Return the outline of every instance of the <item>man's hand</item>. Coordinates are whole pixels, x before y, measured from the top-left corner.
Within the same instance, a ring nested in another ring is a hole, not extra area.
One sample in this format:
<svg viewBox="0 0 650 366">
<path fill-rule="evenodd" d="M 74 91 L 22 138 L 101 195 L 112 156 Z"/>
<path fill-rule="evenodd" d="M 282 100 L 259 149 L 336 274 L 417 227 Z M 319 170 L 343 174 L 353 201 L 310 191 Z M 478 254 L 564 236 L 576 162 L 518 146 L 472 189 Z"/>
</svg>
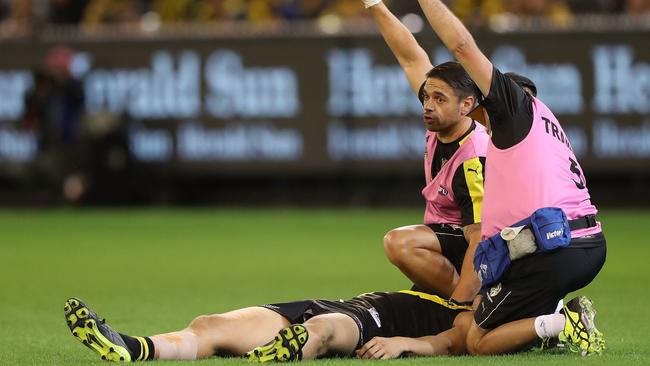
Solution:
<svg viewBox="0 0 650 366">
<path fill-rule="evenodd" d="M 356 351 L 357 357 L 365 359 L 390 359 L 398 357 L 407 350 L 407 343 L 404 337 L 399 337 L 385 338 L 383 337 L 374 337 L 360 348 Z"/>
<path fill-rule="evenodd" d="M 412 33 L 409 30 L 385 5 L 381 0 L 362 0 L 368 12 L 376 22 L 385 41 L 397 59 L 405 73 L 411 88 L 417 97 L 420 88 L 425 81 L 427 72 L 433 67 L 426 51 L 420 47 Z"/>
<path fill-rule="evenodd" d="M 489 95 L 492 79 L 492 74 L 493 68 L 492 64 L 477 46 L 472 36 L 462 23 L 447 7 L 441 0 L 418 0 L 424 13 L 436 34 L 445 45 L 448 50 L 452 53 L 455 59 L 459 61 L 485 96 Z"/>
<path fill-rule="evenodd" d="M 364 4 L 365 8 L 369 8 L 378 4 L 382 1 L 380 0 L 362 0 L 363 4 Z"/>
</svg>

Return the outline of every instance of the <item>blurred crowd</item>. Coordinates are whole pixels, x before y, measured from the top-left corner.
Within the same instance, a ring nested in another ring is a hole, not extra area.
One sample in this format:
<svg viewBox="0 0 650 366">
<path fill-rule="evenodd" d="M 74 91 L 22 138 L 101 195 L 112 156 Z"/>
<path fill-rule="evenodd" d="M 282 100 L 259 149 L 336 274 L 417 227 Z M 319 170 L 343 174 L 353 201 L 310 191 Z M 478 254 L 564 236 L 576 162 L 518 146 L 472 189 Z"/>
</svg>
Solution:
<svg viewBox="0 0 650 366">
<path fill-rule="evenodd" d="M 242 20 L 254 23 L 315 19 L 325 15 L 335 15 L 345 19 L 362 17 L 366 16 L 359 0 L 0 0 L 0 21 L 5 26 L 36 27 L 43 24 L 80 24 L 84 26 L 94 26 L 102 24 L 129 23 L 137 22 L 146 17 L 154 17 L 163 24 L 183 22 L 208 22 L 218 20 Z M 542 16 L 554 19 L 565 19 L 577 14 L 645 14 L 650 12 L 650 0 L 445 0 L 467 24 L 478 25 L 489 22 L 492 17 L 506 14 L 530 16 Z M 397 14 L 403 14 L 420 11 L 417 1 L 385 0 Z"/>
<path fill-rule="evenodd" d="M 17 122 L 19 130 L 31 132 L 35 136 L 38 148 L 38 152 L 34 161 L 23 173 L 20 187 L 29 191 L 34 202 L 47 202 L 56 201 L 77 202 L 83 199 L 92 200 L 94 195 L 115 200 L 120 200 L 113 192 L 127 192 L 131 191 L 128 187 L 133 180 L 128 177 L 133 175 L 131 158 L 128 147 L 127 126 L 126 119 L 108 115 L 87 115 L 85 108 L 85 94 L 82 81 L 74 77 L 70 71 L 75 51 L 67 46 L 54 46 L 46 53 L 40 63 L 32 70 L 33 84 L 24 96 L 24 113 Z"/>
<path fill-rule="evenodd" d="M 145 196 L 151 192 L 135 183 L 135 175 L 151 176 L 151 172 L 135 167 L 129 148 L 128 129 L 133 120 L 128 116 L 88 115 L 85 110 L 85 98 L 82 80 L 77 80 L 71 69 L 74 50 L 64 46 L 56 46 L 49 50 L 32 73 L 33 84 L 24 97 L 24 113 L 18 122 L 20 130 L 31 132 L 35 136 L 38 152 L 33 165 L 16 186 L 28 192 L 42 192 L 42 197 L 35 197 L 36 202 L 47 202 L 52 196 L 67 202 L 120 201 L 131 202 L 133 196 Z M 183 23 L 208 23 L 244 21 L 250 24 L 281 24 L 295 20 L 358 19 L 369 16 L 359 0 L 0 0 L 0 38 L 7 36 L 28 35 L 33 31 L 47 30 L 46 25 L 68 25 L 93 28 L 104 25 L 125 25 L 129 31 L 131 24 L 144 30 L 144 24 L 150 21 L 159 25 Z M 561 26 L 578 14 L 622 14 L 650 16 L 650 0 L 447 0 L 448 5 L 470 26 L 493 25 L 500 20 L 541 17 Z M 416 0 L 384 0 L 397 15 L 422 12 Z"/>
</svg>

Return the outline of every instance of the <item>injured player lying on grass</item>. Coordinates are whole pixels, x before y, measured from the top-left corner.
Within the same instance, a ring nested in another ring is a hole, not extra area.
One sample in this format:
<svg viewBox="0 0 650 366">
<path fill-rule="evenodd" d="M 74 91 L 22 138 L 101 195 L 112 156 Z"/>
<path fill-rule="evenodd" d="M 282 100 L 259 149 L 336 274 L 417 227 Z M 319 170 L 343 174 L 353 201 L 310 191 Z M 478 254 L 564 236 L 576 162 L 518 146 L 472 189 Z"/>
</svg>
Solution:
<svg viewBox="0 0 650 366">
<path fill-rule="evenodd" d="M 434 295 L 411 291 L 364 294 L 346 301 L 308 300 L 243 308 L 222 314 L 197 316 L 184 330 L 147 337 L 134 337 L 116 332 L 79 299 L 70 297 L 64 307 L 67 324 L 75 337 L 106 360 L 117 361 L 172 360 L 187 360 L 202 359 L 214 356 L 246 356 L 252 361 L 288 361 L 335 356 L 356 356 L 364 358 L 394 358 L 403 354 L 426 355 L 464 354 L 466 333 L 472 318 L 470 308 L 450 302 Z"/>
<path fill-rule="evenodd" d="M 202 359 L 214 356 L 244 356 L 255 362 L 304 360 L 327 357 L 355 357 L 371 359 L 385 359 L 411 355 L 466 355 L 466 337 L 472 318 L 470 308 L 429 294 L 412 291 L 394 292 L 379 292 L 364 294 L 346 301 L 308 300 L 243 308 L 222 314 L 205 315 L 197 317 L 183 330 L 146 337 L 131 336 L 117 332 L 97 316 L 84 302 L 77 298 L 69 298 L 64 305 L 66 321 L 74 337 L 107 361 L 188 360 Z M 577 297 L 564 307 L 563 312 L 572 314 L 571 303 L 577 303 Z M 567 324 L 582 315 L 576 313 Z"/>
</svg>

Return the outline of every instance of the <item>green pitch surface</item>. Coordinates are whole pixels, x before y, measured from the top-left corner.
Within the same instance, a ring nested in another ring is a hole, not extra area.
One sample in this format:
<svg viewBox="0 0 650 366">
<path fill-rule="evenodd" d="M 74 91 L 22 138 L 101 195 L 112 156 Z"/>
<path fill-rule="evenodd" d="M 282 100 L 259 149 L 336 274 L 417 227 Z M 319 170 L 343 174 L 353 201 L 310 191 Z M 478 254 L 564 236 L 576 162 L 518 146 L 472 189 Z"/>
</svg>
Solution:
<svg viewBox="0 0 650 366">
<path fill-rule="evenodd" d="M 420 210 L 206 210 L 0 211 L 0 365 L 28 364 L 83 365 L 103 362 L 70 335 L 63 317 L 63 304 L 68 296 L 79 296 L 119 331 L 137 335 L 145 335 L 181 329 L 198 314 L 214 313 L 254 304 L 312 298 L 347 298 L 368 291 L 405 289 L 409 284 L 384 258 L 381 239 L 389 228 L 420 222 Z M 597 322 L 606 337 L 608 347 L 604 355 L 582 359 L 578 356 L 529 354 L 486 358 L 435 358 L 403 359 L 380 363 L 408 365 L 501 365 L 650 364 L 650 322 L 647 309 L 650 302 L 650 251 L 646 231 L 650 223 L 650 212 L 604 211 L 601 216 L 608 240 L 608 261 L 596 281 L 580 292 L 593 298 L 598 310 Z M 209 364 L 244 365 L 242 359 L 211 359 L 200 363 Z M 361 364 L 356 360 L 316 361 L 322 365 Z"/>
</svg>

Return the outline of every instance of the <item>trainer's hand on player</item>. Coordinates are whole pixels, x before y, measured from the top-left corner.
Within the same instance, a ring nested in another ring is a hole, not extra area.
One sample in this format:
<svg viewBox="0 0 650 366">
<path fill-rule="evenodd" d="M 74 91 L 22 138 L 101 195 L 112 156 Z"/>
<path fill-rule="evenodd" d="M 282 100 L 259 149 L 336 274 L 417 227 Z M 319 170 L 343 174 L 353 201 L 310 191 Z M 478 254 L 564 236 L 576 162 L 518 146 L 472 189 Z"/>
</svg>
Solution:
<svg viewBox="0 0 650 366">
<path fill-rule="evenodd" d="M 374 337 L 360 348 L 356 352 L 358 358 L 369 359 L 390 359 L 398 357 L 407 350 L 407 343 L 403 337 L 393 337 L 389 338 L 379 337 Z"/>
<path fill-rule="evenodd" d="M 381 3 L 381 0 L 362 0 L 363 3 L 366 9 L 367 9 L 380 3 Z"/>
</svg>

